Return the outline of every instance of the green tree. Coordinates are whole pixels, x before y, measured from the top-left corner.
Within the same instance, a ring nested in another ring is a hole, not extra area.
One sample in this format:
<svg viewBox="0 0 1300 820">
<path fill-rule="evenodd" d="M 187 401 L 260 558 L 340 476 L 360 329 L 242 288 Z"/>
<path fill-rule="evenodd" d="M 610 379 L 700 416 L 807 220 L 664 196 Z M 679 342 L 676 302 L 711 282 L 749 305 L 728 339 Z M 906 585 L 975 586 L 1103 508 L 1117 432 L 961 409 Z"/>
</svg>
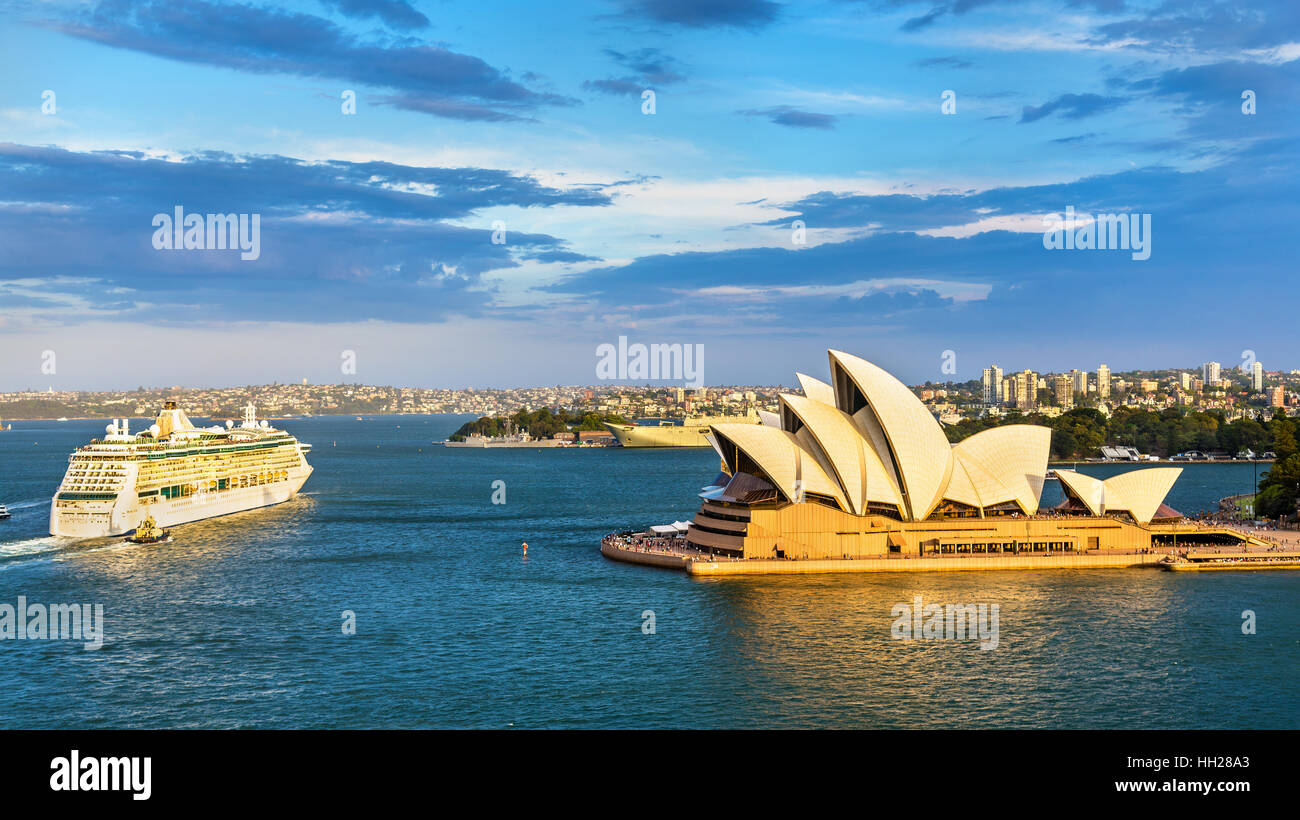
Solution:
<svg viewBox="0 0 1300 820">
<path fill-rule="evenodd" d="M 1269 422 L 1269 428 L 1272 435 L 1272 449 L 1276 453 L 1278 461 L 1282 461 L 1298 452 L 1295 431 L 1295 422 L 1283 416 L 1276 416 L 1273 420 Z"/>
<path fill-rule="evenodd" d="M 1073 432 L 1067 429 L 1063 430 L 1058 429 L 1054 431 L 1052 438 L 1052 451 L 1055 456 L 1060 459 L 1067 459 L 1076 455 L 1078 447 L 1077 440 Z"/>
<path fill-rule="evenodd" d="M 1234 455 L 1238 452 L 1249 449 L 1259 454 L 1270 447 L 1271 437 L 1266 427 L 1254 419 L 1247 419 L 1243 418 L 1234 421 L 1222 427 L 1219 434 L 1219 448 Z"/>
<path fill-rule="evenodd" d="M 1300 454 L 1293 453 L 1286 458 L 1277 460 L 1265 474 L 1261 482 L 1256 502 L 1256 508 L 1259 514 L 1270 518 L 1294 516 L 1296 512 L 1297 502 L 1300 497 Z"/>
</svg>

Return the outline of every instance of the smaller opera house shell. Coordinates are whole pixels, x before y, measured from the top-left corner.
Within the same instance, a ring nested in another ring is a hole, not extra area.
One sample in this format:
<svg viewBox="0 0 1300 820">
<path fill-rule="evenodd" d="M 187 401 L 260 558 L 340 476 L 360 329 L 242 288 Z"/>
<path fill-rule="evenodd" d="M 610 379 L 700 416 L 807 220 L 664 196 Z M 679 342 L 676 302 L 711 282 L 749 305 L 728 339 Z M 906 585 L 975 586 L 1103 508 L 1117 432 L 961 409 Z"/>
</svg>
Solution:
<svg viewBox="0 0 1300 820">
<path fill-rule="evenodd" d="M 1149 548 L 1162 520 L 1182 518 L 1161 503 L 1181 471 L 1177 468 L 1142 468 L 1103 481 L 1069 471 L 1060 471 L 1065 502 L 1045 514 L 1038 511 L 1050 450 L 1051 428 L 1034 425 L 1008 425 L 984 431 L 952 445 L 937 421 L 908 387 L 878 366 L 850 354 L 831 350 L 829 383 L 798 374 L 804 395 L 782 394 L 779 416 L 765 415 L 764 424 L 716 424 L 709 438 L 722 460 L 722 474 L 700 494 L 703 502 L 686 536 L 690 547 L 722 556 L 741 558 L 844 558 L 982 552 L 1050 552 Z"/>
</svg>

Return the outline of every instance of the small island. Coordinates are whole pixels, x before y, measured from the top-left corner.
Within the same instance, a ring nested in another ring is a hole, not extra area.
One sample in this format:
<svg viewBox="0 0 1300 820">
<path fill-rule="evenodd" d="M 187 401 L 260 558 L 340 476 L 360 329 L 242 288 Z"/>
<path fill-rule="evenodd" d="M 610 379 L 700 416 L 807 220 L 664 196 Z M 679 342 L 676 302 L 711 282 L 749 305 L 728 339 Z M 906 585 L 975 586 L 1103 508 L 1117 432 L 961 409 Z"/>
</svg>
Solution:
<svg viewBox="0 0 1300 820">
<path fill-rule="evenodd" d="M 571 413 L 562 409 L 554 412 L 547 408 L 535 410 L 520 410 L 510 415 L 495 417 L 482 417 L 464 424 L 448 437 L 445 446 L 480 447 L 527 447 L 564 446 L 579 444 L 607 446 L 615 442 L 603 422 L 626 423 L 622 416 L 595 412 Z"/>
</svg>

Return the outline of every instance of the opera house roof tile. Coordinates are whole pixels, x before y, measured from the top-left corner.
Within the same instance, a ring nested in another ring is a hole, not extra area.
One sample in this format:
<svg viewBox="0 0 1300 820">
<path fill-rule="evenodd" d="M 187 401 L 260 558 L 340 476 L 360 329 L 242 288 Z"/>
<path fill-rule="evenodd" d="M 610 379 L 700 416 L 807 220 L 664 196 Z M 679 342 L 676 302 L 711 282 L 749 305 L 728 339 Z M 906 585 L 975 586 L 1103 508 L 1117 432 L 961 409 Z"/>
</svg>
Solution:
<svg viewBox="0 0 1300 820">
<path fill-rule="evenodd" d="M 892 461 L 910 517 L 917 520 L 925 518 L 939 502 L 950 478 L 952 467 L 952 448 L 938 423 L 918 398 L 908 387 L 881 368 L 856 356 L 833 350 L 829 352 L 837 402 L 874 438 L 878 438 L 877 429 L 883 434 L 884 448 L 877 447 L 883 461 Z"/>
<path fill-rule="evenodd" d="M 796 372 L 796 376 L 805 395 L 812 400 L 831 405 L 835 405 L 834 391 L 831 385 L 802 373 Z"/>
<path fill-rule="evenodd" d="M 1066 495 L 1080 502 L 1095 516 L 1122 511 L 1128 513 L 1139 523 L 1150 523 L 1160 508 L 1164 499 L 1181 473 L 1182 467 L 1156 467 L 1133 470 L 1102 480 L 1070 470 L 1058 470 L 1056 473 Z"/>
<path fill-rule="evenodd" d="M 984 507 L 1014 501 L 1027 513 L 1037 509 L 1043 486 L 1051 438 L 1051 429 L 1043 426 L 1018 424 L 994 428 L 975 434 L 953 446 L 954 457 L 965 464 Z"/>
<path fill-rule="evenodd" d="M 802 396 L 782 394 L 780 398 L 784 413 L 790 413 L 785 429 L 807 430 L 817 446 L 822 450 L 849 503 L 848 511 L 861 514 L 866 508 L 866 500 L 901 506 L 902 501 L 898 488 L 876 452 L 868 445 L 850 417 L 836 407 Z"/>
<path fill-rule="evenodd" d="M 762 425 L 738 423 L 714 424 L 711 429 L 717 441 L 717 445 L 733 474 L 738 470 L 744 472 L 742 456 L 750 460 L 787 500 L 796 500 L 803 493 L 813 493 L 833 499 L 842 509 L 849 509 L 848 503 L 837 481 L 829 477 L 816 455 L 788 431 Z"/>
</svg>

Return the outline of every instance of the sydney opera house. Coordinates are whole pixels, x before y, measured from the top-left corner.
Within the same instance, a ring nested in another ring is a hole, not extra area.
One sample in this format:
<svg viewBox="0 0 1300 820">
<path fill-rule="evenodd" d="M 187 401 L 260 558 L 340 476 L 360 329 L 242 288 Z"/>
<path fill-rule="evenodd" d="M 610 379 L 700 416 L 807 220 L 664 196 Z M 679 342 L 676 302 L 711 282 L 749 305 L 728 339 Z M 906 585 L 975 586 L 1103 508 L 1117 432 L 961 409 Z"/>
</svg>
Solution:
<svg viewBox="0 0 1300 820">
<path fill-rule="evenodd" d="M 989 429 L 952 445 L 937 421 L 908 387 L 874 364 L 844 352 L 829 351 L 830 383 L 798 374 L 804 395 L 782 394 L 780 414 L 766 414 L 762 424 L 715 424 L 709 436 L 722 461 L 722 473 L 700 494 L 703 502 L 686 535 L 686 548 L 725 559 L 845 559 L 987 554 L 1141 552 L 1176 540 L 1189 524 L 1162 502 L 1182 470 L 1168 467 L 1139 468 L 1102 481 L 1073 471 L 1058 471 L 1064 501 L 1048 510 L 1039 510 L 1050 448 L 1051 428 L 1033 425 L 1010 425 Z"/>
</svg>

